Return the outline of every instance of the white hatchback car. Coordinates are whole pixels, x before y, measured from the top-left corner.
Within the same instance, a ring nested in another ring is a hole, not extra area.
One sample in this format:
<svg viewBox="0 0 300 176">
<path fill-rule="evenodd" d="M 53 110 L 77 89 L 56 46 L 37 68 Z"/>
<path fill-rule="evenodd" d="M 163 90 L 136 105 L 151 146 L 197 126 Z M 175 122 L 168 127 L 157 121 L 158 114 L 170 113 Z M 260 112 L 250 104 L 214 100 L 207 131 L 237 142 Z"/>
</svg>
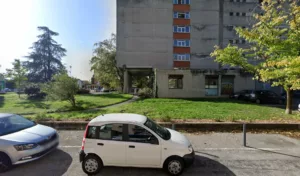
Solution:
<svg viewBox="0 0 300 176">
<path fill-rule="evenodd" d="M 180 175 L 186 167 L 192 165 L 195 156 L 194 151 L 190 142 L 185 136 L 178 132 L 160 126 L 153 121 L 143 115 L 131 114 L 107 114 L 98 117 L 89 122 L 86 128 L 82 143 L 82 148 L 80 152 L 80 162 L 82 162 L 82 169 L 86 174 L 91 175 L 98 173 L 104 166 L 136 167 L 157 168 L 163 168 L 171 175 Z"/>
</svg>

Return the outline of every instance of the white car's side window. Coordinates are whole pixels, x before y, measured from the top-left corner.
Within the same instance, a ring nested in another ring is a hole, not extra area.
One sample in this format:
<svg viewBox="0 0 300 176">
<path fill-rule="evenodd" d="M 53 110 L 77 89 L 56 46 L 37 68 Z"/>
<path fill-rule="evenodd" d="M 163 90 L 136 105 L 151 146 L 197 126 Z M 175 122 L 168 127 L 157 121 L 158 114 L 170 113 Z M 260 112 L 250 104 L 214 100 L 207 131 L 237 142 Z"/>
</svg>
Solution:
<svg viewBox="0 0 300 176">
<path fill-rule="evenodd" d="M 149 143 L 151 143 L 151 140 L 156 140 L 158 141 L 156 137 L 151 133 L 142 127 L 135 125 L 132 124 L 128 124 L 128 140 L 132 142 Z"/>
<path fill-rule="evenodd" d="M 99 135 L 99 139 L 108 140 L 115 140 L 119 141 L 123 139 L 123 124 L 107 124 L 100 127 Z"/>
</svg>

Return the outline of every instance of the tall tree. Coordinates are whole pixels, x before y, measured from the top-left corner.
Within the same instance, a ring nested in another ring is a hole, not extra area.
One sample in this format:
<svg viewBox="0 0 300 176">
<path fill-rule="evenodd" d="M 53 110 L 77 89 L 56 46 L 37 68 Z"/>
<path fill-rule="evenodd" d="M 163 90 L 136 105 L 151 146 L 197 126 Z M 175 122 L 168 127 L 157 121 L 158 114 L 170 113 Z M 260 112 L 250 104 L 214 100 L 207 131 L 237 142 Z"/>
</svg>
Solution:
<svg viewBox="0 0 300 176">
<path fill-rule="evenodd" d="M 13 63 L 13 68 L 11 69 L 7 69 L 7 74 L 6 76 L 12 80 L 13 80 L 18 90 L 18 93 L 20 99 L 20 93 L 21 89 L 24 85 L 24 83 L 27 79 L 26 73 L 26 69 L 22 66 L 21 61 L 19 59 L 15 59 L 15 61 Z"/>
<path fill-rule="evenodd" d="M 53 36 L 58 36 L 59 34 L 58 33 L 51 30 L 47 27 L 41 26 L 43 27 L 38 27 L 38 30 L 42 32 L 42 34 L 37 36 L 38 37 L 38 41 L 34 42 L 32 47 L 29 49 L 32 49 L 32 52 L 27 56 L 28 60 L 25 64 L 26 67 L 29 72 L 28 76 L 29 80 L 29 81 L 36 82 L 47 82 L 51 80 L 52 76 L 63 71 L 65 71 L 65 67 L 64 66 L 61 62 L 61 58 L 65 56 L 66 50 L 59 44 L 53 39 Z"/>
<path fill-rule="evenodd" d="M 90 61 L 91 66 L 91 70 L 94 72 L 95 78 L 100 84 L 105 86 L 117 88 L 115 87 L 123 87 L 123 71 L 122 69 L 117 67 L 116 56 L 116 35 L 112 33 L 111 38 L 95 44 L 94 55 Z"/>
<path fill-rule="evenodd" d="M 223 49 L 217 47 L 211 55 L 212 56 L 216 57 L 216 61 L 224 65 L 239 66 L 246 71 L 253 73 L 256 79 L 266 82 L 272 82 L 272 86 L 281 86 L 287 91 L 287 97 L 286 114 L 292 114 L 292 90 L 300 89 L 300 7 L 298 1 L 290 0 L 263 0 L 261 6 L 263 14 L 255 14 L 254 17 L 256 21 L 252 28 L 248 29 L 236 28 L 236 32 L 249 43 L 249 47 L 245 49 L 229 45 Z"/>
</svg>

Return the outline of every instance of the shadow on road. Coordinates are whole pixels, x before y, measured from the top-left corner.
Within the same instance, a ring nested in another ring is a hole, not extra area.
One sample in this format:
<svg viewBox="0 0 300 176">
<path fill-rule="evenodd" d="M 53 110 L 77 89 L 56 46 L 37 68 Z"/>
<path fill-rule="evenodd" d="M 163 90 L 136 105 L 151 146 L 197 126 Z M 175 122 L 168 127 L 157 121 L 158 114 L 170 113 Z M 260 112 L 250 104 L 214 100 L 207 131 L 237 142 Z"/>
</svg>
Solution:
<svg viewBox="0 0 300 176">
<path fill-rule="evenodd" d="M 183 172 L 182 176 L 198 176 L 202 175 L 209 176 L 235 176 L 235 174 L 228 168 L 222 164 L 217 161 L 211 159 L 203 156 L 196 155 L 194 164 Z M 111 167 L 106 167 L 96 176 L 120 176 L 118 175 L 127 176 L 158 176 L 167 176 L 167 174 L 161 169 L 153 169 L 135 168 L 131 168 Z"/>
<path fill-rule="evenodd" d="M 38 176 L 60 176 L 66 173 L 72 162 L 72 157 L 67 153 L 61 150 L 57 149 L 44 157 L 38 160 L 32 162 L 14 166 L 12 169 L 5 173 L 2 173 L 6 176 L 19 176 L 23 175 Z"/>
</svg>

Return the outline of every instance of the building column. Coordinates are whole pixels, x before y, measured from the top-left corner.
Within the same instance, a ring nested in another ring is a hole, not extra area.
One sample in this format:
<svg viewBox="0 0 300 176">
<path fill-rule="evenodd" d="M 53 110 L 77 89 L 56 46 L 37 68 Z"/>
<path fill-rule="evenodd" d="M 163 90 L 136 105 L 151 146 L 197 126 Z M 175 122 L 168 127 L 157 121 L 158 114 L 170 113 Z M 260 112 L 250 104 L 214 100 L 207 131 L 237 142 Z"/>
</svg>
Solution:
<svg viewBox="0 0 300 176">
<path fill-rule="evenodd" d="M 130 92 L 128 92 L 129 86 L 129 77 L 127 69 L 125 69 L 124 74 L 124 82 L 123 87 L 124 85 L 123 89 L 123 93 L 125 93 L 125 94 Z"/>
<path fill-rule="evenodd" d="M 222 75 L 219 75 L 218 82 L 218 96 L 221 96 L 221 89 L 222 79 Z"/>
</svg>

